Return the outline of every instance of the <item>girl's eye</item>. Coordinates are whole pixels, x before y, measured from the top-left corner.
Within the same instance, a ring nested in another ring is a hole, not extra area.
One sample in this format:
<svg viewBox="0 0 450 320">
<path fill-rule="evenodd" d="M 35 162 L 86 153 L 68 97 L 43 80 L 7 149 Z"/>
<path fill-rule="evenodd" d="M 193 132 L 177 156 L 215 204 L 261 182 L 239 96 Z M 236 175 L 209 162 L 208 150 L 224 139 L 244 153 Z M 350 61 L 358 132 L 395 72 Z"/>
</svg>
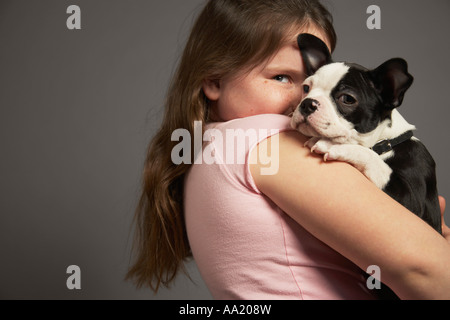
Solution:
<svg viewBox="0 0 450 320">
<path fill-rule="evenodd" d="M 273 78 L 273 79 L 282 83 L 290 83 L 290 81 L 291 81 L 289 76 L 285 75 L 278 75 Z"/>
<path fill-rule="evenodd" d="M 303 89 L 304 93 L 307 93 L 305 94 L 309 93 L 310 89 L 310 86 L 308 85 L 303 85 Z"/>
</svg>

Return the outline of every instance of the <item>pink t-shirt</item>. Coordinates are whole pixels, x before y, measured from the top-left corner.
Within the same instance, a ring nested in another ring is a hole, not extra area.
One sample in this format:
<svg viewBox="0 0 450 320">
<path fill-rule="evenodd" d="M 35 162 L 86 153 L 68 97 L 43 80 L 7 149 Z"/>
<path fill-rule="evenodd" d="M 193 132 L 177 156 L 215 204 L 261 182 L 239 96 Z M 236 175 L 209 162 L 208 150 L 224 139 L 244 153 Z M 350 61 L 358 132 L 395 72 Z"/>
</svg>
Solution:
<svg viewBox="0 0 450 320">
<path fill-rule="evenodd" d="M 203 152 L 199 153 L 185 179 L 184 200 L 185 219 L 188 237 L 193 255 L 203 279 L 215 299 L 375 299 L 374 293 L 367 288 L 363 272 L 353 263 L 310 234 L 257 189 L 250 172 L 248 157 L 251 150 L 260 142 L 278 132 L 290 130 L 290 118 L 282 115 L 267 114 L 233 120 L 228 122 L 208 124 L 204 139 L 206 141 L 203 146 Z M 247 141 L 244 147 L 242 141 Z"/>
</svg>

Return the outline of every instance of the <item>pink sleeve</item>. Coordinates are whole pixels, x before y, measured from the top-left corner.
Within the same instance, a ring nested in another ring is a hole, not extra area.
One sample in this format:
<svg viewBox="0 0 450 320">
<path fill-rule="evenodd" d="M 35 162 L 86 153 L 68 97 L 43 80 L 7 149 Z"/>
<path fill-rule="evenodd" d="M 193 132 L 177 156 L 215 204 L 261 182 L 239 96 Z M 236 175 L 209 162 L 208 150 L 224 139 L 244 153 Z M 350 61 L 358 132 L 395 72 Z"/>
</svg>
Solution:
<svg viewBox="0 0 450 320">
<path fill-rule="evenodd" d="M 251 191 L 259 194 L 261 193 L 256 186 L 249 169 L 249 156 L 254 147 L 267 138 L 287 130 L 293 130 L 290 125 L 290 118 L 284 115 L 272 114 L 264 114 L 234 120 L 222 123 L 213 123 L 208 125 L 205 131 L 204 140 L 209 141 L 213 140 L 205 146 L 203 150 L 203 159 L 206 163 L 213 160 L 221 166 L 219 166 L 227 177 L 236 183 L 247 188 Z M 276 174 L 278 162 L 273 159 L 278 156 L 278 151 L 272 149 L 270 154 L 266 155 L 263 154 L 263 161 L 267 164 L 267 168 L 263 170 L 263 174 Z M 273 149 L 275 145 L 271 145 Z"/>
<path fill-rule="evenodd" d="M 215 299 L 357 299 L 374 298 L 365 285 L 365 280 L 360 269 L 355 265 L 325 244 L 315 238 L 286 214 L 274 203 L 257 189 L 249 169 L 249 153 L 261 141 L 282 131 L 291 130 L 289 116 L 268 114 L 233 120 L 228 122 L 208 124 L 203 137 L 203 148 L 196 159 L 203 160 L 202 164 L 192 165 L 186 176 L 183 198 L 186 228 L 190 246 L 201 275 Z M 201 145 L 201 141 L 197 141 L 197 147 Z"/>
</svg>

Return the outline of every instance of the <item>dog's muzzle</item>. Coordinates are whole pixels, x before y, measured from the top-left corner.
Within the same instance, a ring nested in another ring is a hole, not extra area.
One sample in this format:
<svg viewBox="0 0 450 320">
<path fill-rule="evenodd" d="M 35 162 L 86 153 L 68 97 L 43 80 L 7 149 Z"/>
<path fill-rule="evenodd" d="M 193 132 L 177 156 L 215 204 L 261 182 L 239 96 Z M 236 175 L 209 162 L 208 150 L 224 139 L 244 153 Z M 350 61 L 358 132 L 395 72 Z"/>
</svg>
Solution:
<svg viewBox="0 0 450 320">
<path fill-rule="evenodd" d="M 309 98 L 306 98 L 300 105 L 300 113 L 305 117 L 309 116 L 310 115 L 316 111 L 320 105 L 320 104 L 317 100 Z"/>
</svg>

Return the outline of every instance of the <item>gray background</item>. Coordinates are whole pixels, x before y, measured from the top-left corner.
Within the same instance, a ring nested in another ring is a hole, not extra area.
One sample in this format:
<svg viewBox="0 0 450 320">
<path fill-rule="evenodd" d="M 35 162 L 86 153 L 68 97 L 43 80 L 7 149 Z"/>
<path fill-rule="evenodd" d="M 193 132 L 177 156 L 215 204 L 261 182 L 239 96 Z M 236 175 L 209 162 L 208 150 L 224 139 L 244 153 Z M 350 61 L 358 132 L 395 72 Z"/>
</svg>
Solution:
<svg viewBox="0 0 450 320">
<path fill-rule="evenodd" d="M 0 0 L 0 299 L 211 299 L 192 261 L 187 265 L 194 283 L 181 275 L 170 290 L 163 289 L 156 295 L 145 289 L 137 290 L 123 279 L 128 263 L 131 244 L 130 226 L 139 191 L 140 175 L 148 141 L 160 124 L 166 87 L 182 49 L 194 16 L 204 0 L 117 0 L 75 1 L 53 0 Z M 440 193 L 450 199 L 450 153 L 448 149 L 450 105 L 448 101 L 450 65 L 448 58 L 449 51 L 450 4 L 449 0 L 387 0 L 383 1 L 347 0 L 324 1 L 333 13 L 338 37 L 335 59 L 357 62 L 368 67 L 375 67 L 390 57 L 401 56 L 408 60 L 415 82 L 407 94 L 400 111 L 412 123 L 418 127 L 417 136 L 425 143 L 436 160 Z M 368 30 L 366 8 L 372 4 L 380 5 L 382 12 L 382 30 Z M 66 285 L 66 268 L 73 263 L 81 268 L 81 290 L 67 290 Z M 66 8 L 72 4 L 80 5 L 82 30 L 68 30 Z"/>
</svg>

